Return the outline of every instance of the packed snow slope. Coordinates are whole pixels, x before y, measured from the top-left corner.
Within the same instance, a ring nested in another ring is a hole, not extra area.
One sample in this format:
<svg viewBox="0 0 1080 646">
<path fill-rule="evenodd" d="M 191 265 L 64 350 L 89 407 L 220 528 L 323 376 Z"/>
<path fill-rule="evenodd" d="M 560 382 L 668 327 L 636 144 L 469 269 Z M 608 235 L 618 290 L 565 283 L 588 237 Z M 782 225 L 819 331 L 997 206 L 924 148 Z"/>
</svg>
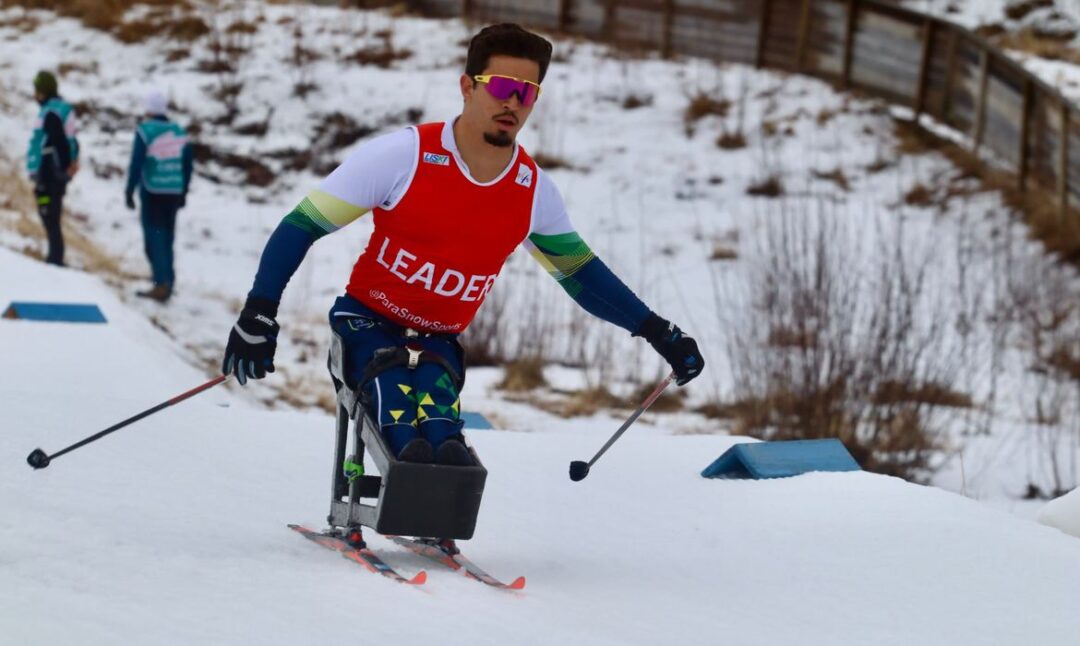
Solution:
<svg viewBox="0 0 1080 646">
<path fill-rule="evenodd" d="M 1073 644 L 1080 629 L 1080 540 L 943 491 L 866 473 L 820 474 L 769 482 L 716 481 L 699 478 L 698 471 L 739 438 L 670 434 L 643 421 L 619 442 L 580 484 L 568 481 L 567 463 L 590 456 L 612 429 L 611 420 L 573 421 L 548 433 L 472 432 L 490 472 L 477 532 L 464 551 L 498 576 L 527 575 L 528 587 L 520 594 L 497 591 L 439 568 L 373 535 L 370 544 L 406 574 L 428 568 L 429 581 L 418 589 L 384 580 L 286 530 L 289 521 L 319 526 L 327 508 L 332 419 L 324 414 L 268 411 L 251 407 L 227 389 L 214 389 L 58 459 L 43 472 L 28 469 L 24 456 L 37 445 L 52 452 L 207 379 L 181 360 L 178 345 L 116 299 L 113 291 L 86 274 L 48 267 L 0 248 L 0 305 L 27 299 L 98 303 L 110 321 L 105 326 L 0 320 L 0 637 L 3 644 L 287 644 L 338 643 L 449 644 L 688 644 L 718 639 L 740 644 Z M 484 394 L 485 378 L 471 381 L 464 399 Z"/>
</svg>

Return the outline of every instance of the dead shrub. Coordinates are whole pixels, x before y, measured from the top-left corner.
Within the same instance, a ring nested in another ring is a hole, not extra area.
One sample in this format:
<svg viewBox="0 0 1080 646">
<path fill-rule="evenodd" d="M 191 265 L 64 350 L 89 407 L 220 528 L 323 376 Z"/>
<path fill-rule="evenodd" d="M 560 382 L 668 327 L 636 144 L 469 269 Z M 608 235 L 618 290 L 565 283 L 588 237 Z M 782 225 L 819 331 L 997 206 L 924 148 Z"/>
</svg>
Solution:
<svg viewBox="0 0 1080 646">
<path fill-rule="evenodd" d="M 930 206 L 934 203 L 934 192 L 928 187 L 921 183 L 916 183 L 913 187 L 906 192 L 903 199 L 904 203 L 910 206 L 924 208 Z"/>
<path fill-rule="evenodd" d="M 773 174 L 760 181 L 752 184 L 747 187 L 746 192 L 749 195 L 762 197 L 775 198 L 782 196 L 784 193 L 784 188 L 778 175 Z"/>
<path fill-rule="evenodd" d="M 770 217 L 760 257 L 765 259 L 746 286 L 751 307 L 733 312 L 724 298 L 716 297 L 721 326 L 734 331 L 728 347 L 728 364 L 734 376 L 733 396 L 700 410 L 707 415 L 733 418 L 736 432 L 768 440 L 839 438 L 866 470 L 920 480 L 930 473 L 931 459 L 941 447 L 943 420 L 952 406 L 970 406 L 972 401 L 953 387 L 961 368 L 955 350 L 942 340 L 944 328 L 953 323 L 948 308 L 926 299 L 927 263 L 907 250 L 902 227 L 877 234 L 877 245 L 867 245 L 847 227 L 860 227 L 827 211 L 827 202 L 815 209 L 793 214 L 786 207 Z"/>
<path fill-rule="evenodd" d="M 388 30 L 385 30 L 376 35 L 381 42 L 357 49 L 351 54 L 345 57 L 346 61 L 352 62 L 362 65 L 370 65 L 385 69 L 390 68 L 395 61 L 408 59 L 413 55 L 412 50 L 405 48 L 396 48 L 393 42 L 393 33 Z"/>
<path fill-rule="evenodd" d="M 602 410 L 625 407 L 625 402 L 614 395 L 604 386 L 595 386 L 571 393 L 565 400 L 554 404 L 547 403 L 540 406 L 547 411 L 565 418 L 594 415 Z"/>
<path fill-rule="evenodd" d="M 745 148 L 747 145 L 747 141 L 744 135 L 740 132 L 723 132 L 718 138 L 716 143 L 719 148 L 726 150 L 733 150 Z"/>
<path fill-rule="evenodd" d="M 532 159 L 544 170 L 564 169 L 573 170 L 578 170 L 575 166 L 560 156 L 540 151 L 531 154 Z"/>
<path fill-rule="evenodd" d="M 222 167 L 238 170 L 243 173 L 243 183 L 260 187 L 270 186 L 276 180 L 276 174 L 266 165 L 256 158 L 220 150 L 202 142 L 194 142 L 192 146 L 193 158 L 202 165 L 214 163 Z M 200 169 L 201 176 L 210 178 L 220 183 L 224 182 L 221 177 L 210 175 L 208 170 Z"/>
<path fill-rule="evenodd" d="M 819 179 L 829 181 L 833 183 L 842 190 L 846 192 L 851 190 L 850 184 L 845 174 L 841 168 L 837 167 L 830 171 L 813 171 L 813 176 Z"/>
<path fill-rule="evenodd" d="M 738 259 L 738 251 L 732 248 L 721 244 L 715 244 L 711 253 L 710 254 L 710 261 L 732 261 Z"/>
<path fill-rule="evenodd" d="M 935 383 L 924 383 L 915 385 L 893 381 L 888 381 L 879 385 L 872 398 L 872 402 L 877 405 L 890 405 L 902 403 L 920 403 L 935 406 L 942 406 L 954 408 L 973 408 L 974 403 L 970 395 L 954 390 L 947 386 Z"/>
<path fill-rule="evenodd" d="M 687 390 L 670 388 L 659 395 L 650 406 L 648 410 L 652 412 L 678 412 L 684 409 L 687 396 Z M 648 398 L 657 386 L 653 383 L 644 383 L 634 390 L 624 403 L 624 407 L 636 409 Z"/>
<path fill-rule="evenodd" d="M 525 357 L 510 361 L 504 365 L 504 377 L 496 386 L 501 389 L 512 392 L 522 392 L 529 391 L 546 386 L 547 382 L 543 374 L 544 361 L 538 357 Z"/>
<path fill-rule="evenodd" d="M 695 125 L 699 120 L 711 115 L 722 118 L 726 117 L 732 105 L 731 101 L 723 97 L 714 97 L 702 90 L 698 90 L 695 94 L 689 97 L 689 101 L 683 115 L 684 127 L 687 136 L 693 135 Z"/>
<path fill-rule="evenodd" d="M 626 110 L 631 110 L 653 105 L 654 96 L 650 94 L 643 94 L 629 93 L 622 99 L 621 104 L 622 108 Z"/>
</svg>

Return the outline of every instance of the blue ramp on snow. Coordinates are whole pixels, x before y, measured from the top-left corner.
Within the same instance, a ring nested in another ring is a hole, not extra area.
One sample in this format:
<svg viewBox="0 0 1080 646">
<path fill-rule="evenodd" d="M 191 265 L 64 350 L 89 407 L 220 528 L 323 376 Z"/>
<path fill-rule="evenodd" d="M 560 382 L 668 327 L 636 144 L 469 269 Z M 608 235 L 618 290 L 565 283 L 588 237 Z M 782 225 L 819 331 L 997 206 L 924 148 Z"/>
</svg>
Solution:
<svg viewBox="0 0 1080 646">
<path fill-rule="evenodd" d="M 41 321 L 87 323 L 107 323 L 106 319 L 96 304 L 57 303 L 39 302 L 12 302 L 3 314 L 3 318 Z"/>
<path fill-rule="evenodd" d="M 493 430 L 493 426 L 482 414 L 473 412 L 460 412 L 460 419 L 464 421 L 464 428 L 476 430 Z"/>
<path fill-rule="evenodd" d="M 787 477 L 815 471 L 859 471 L 860 467 L 840 441 L 832 438 L 826 439 L 747 443 L 737 444 L 729 449 L 700 474 L 705 478 L 759 479 Z"/>
</svg>

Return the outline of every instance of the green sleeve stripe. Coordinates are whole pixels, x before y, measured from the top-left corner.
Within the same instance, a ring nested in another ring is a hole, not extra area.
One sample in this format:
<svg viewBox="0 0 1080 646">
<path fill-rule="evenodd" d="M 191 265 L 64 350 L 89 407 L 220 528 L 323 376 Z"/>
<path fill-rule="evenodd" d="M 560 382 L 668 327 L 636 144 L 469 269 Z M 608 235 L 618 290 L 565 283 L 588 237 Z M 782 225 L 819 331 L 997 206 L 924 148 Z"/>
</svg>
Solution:
<svg viewBox="0 0 1080 646">
<path fill-rule="evenodd" d="M 323 224 L 312 218 L 311 214 L 303 209 L 304 203 L 302 202 L 284 218 L 284 222 L 291 224 L 305 231 L 315 239 L 320 238 L 330 232 L 325 228 Z"/>
<path fill-rule="evenodd" d="M 594 258 L 594 254 L 577 232 L 572 232 L 563 234 L 549 236 L 537 234 L 532 234 L 526 242 L 526 247 L 534 257 L 557 281 L 562 282 L 571 277 L 587 263 Z"/>
<path fill-rule="evenodd" d="M 334 232 L 365 214 L 369 210 L 351 205 L 324 192 L 315 190 L 306 197 L 286 216 L 285 220 L 307 232 L 317 239 L 322 236 Z"/>
</svg>

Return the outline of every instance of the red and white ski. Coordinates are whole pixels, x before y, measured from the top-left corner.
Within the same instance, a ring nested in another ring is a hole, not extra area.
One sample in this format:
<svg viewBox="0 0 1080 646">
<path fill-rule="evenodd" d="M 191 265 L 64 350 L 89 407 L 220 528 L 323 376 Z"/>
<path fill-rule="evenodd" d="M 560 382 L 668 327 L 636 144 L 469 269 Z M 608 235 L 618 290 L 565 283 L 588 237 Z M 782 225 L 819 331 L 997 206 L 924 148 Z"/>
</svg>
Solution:
<svg viewBox="0 0 1080 646">
<path fill-rule="evenodd" d="M 524 576 L 519 576 L 508 584 L 497 579 L 476 565 L 460 553 L 451 554 L 432 543 L 396 536 L 386 536 L 396 543 L 416 553 L 436 561 L 445 566 L 462 573 L 469 578 L 486 584 L 494 588 L 518 591 L 524 589 L 526 581 Z"/>
<path fill-rule="evenodd" d="M 422 570 L 411 578 L 407 578 L 396 571 L 368 548 L 357 548 L 347 542 L 340 537 L 315 531 L 300 525 L 289 524 L 288 527 L 316 543 L 331 550 L 339 552 L 342 556 L 363 566 L 370 571 L 402 583 L 417 585 L 425 583 L 427 576 L 426 572 Z"/>
</svg>

